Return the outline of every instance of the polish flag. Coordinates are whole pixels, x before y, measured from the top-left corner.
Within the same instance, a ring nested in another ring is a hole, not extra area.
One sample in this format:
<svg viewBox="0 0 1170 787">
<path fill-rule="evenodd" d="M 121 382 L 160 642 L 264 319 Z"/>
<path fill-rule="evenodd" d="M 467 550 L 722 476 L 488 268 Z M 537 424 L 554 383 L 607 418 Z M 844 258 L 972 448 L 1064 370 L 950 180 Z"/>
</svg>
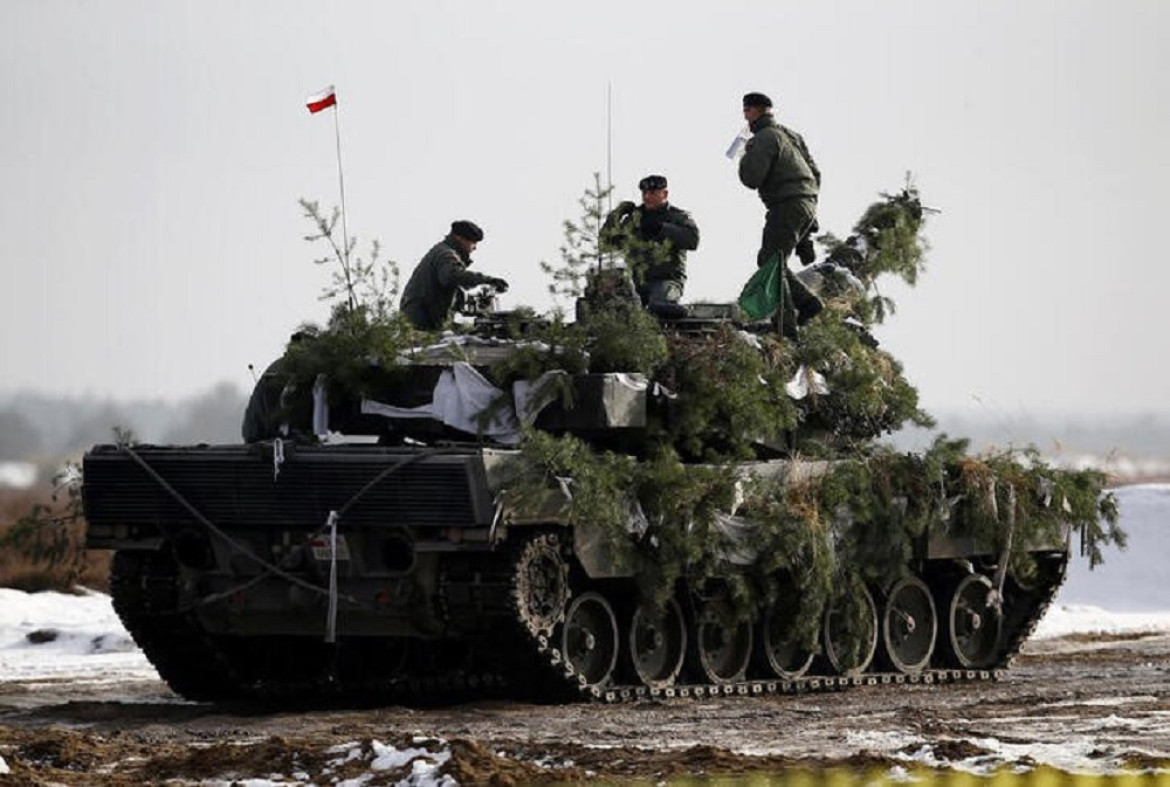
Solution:
<svg viewBox="0 0 1170 787">
<path fill-rule="evenodd" d="M 310 113 L 316 113 L 336 104 L 336 96 L 334 86 L 331 85 L 321 91 L 308 97 L 306 101 Z"/>
</svg>

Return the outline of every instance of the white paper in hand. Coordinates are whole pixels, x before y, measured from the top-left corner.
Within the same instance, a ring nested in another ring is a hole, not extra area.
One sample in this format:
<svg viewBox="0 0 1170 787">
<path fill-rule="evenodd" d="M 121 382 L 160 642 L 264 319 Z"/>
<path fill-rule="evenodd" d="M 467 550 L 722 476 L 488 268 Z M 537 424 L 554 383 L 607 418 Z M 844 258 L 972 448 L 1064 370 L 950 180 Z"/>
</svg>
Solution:
<svg viewBox="0 0 1170 787">
<path fill-rule="evenodd" d="M 749 126 L 745 125 L 743 129 L 737 134 L 728 148 L 725 154 L 729 160 L 733 160 L 743 153 L 745 143 L 752 137 Z"/>
</svg>

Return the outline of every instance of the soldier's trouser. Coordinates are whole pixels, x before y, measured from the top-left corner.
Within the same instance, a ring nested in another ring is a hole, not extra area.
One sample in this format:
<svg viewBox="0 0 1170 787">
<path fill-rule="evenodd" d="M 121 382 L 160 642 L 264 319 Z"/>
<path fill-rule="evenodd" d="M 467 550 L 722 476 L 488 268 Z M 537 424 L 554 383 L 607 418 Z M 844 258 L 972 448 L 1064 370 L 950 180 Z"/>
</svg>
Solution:
<svg viewBox="0 0 1170 787">
<path fill-rule="evenodd" d="M 817 297 L 787 269 L 787 260 L 800 241 L 808 232 L 816 216 L 816 199 L 796 197 L 775 204 L 767 210 L 760 249 L 757 256 L 757 265 L 761 268 L 774 253 L 779 254 L 785 278 L 784 298 L 779 317 L 782 325 L 791 326 L 796 324 L 798 313 L 806 319 L 819 311 L 822 305 Z"/>
<path fill-rule="evenodd" d="M 643 306 L 653 313 L 660 316 L 673 317 L 680 317 L 685 315 L 685 308 L 680 305 L 681 298 L 683 293 L 683 282 L 670 279 L 655 279 L 646 282 L 638 291 Z"/>
<path fill-rule="evenodd" d="M 660 280 L 650 280 L 638 291 L 646 307 L 663 304 L 676 304 L 680 302 L 683 291 L 683 284 L 676 280 L 664 279 Z"/>
</svg>

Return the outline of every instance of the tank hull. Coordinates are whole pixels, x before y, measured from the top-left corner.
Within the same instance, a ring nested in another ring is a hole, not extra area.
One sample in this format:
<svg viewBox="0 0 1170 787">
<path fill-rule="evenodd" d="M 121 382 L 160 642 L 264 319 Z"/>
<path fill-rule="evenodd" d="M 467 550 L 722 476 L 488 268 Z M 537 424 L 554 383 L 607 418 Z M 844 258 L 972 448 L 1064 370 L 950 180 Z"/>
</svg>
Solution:
<svg viewBox="0 0 1170 787">
<path fill-rule="evenodd" d="M 993 676 L 1008 665 L 1062 582 L 1068 554 L 1065 542 L 1029 546 L 1039 571 L 1025 583 L 1000 567 L 995 547 L 973 536 L 935 527 L 914 542 L 898 583 L 868 584 L 854 592 L 848 610 L 825 609 L 816 646 L 793 646 L 781 608 L 764 606 L 748 619 L 734 610 L 725 587 L 677 581 L 666 600 L 647 598 L 641 577 L 654 568 L 654 555 L 635 530 L 616 542 L 604 529 L 568 523 L 563 491 L 552 488 L 546 500 L 519 509 L 506 501 L 520 452 L 477 447 L 389 448 L 368 445 L 296 446 L 267 443 L 242 446 L 149 447 L 97 446 L 85 456 L 83 498 L 89 524 L 88 547 L 117 550 L 110 586 L 116 611 L 165 680 L 181 695 L 200 701 L 283 698 L 308 703 L 459 700 L 491 693 L 543 700 L 744 694 L 868 683 L 930 682 Z M 830 463 L 779 461 L 742 464 L 743 474 L 793 483 L 823 473 Z"/>
</svg>

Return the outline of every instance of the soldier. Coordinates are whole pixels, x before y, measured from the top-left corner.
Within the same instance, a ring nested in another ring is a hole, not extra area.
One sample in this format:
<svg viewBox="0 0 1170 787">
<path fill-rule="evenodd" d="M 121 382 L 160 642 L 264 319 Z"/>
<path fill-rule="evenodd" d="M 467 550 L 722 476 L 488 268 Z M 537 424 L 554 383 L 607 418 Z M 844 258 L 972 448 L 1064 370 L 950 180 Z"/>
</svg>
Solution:
<svg viewBox="0 0 1170 787">
<path fill-rule="evenodd" d="M 767 209 L 761 244 L 756 264 L 762 268 L 775 253 L 779 255 L 787 292 L 779 313 L 782 330 L 791 331 L 796 324 L 803 324 L 822 310 L 824 304 L 787 270 L 786 260 L 799 245 L 800 257 L 806 265 L 815 258 L 808 237 L 816 224 L 816 210 L 821 174 L 802 137 L 796 132 L 777 123 L 772 113 L 772 101 L 763 93 L 748 93 L 743 98 L 743 114 L 753 134 L 739 163 L 739 178 L 746 187 L 756 190 Z"/>
<path fill-rule="evenodd" d="M 449 320 L 457 306 L 457 289 L 484 284 L 491 286 L 498 292 L 506 292 L 509 284 L 503 279 L 466 270 L 473 263 L 470 256 L 484 236 L 483 231 L 471 221 L 461 220 L 452 223 L 450 233 L 427 252 L 413 272 L 403 292 L 401 303 L 401 311 L 416 327 L 425 330 L 436 330 Z"/>
<path fill-rule="evenodd" d="M 287 397 L 294 391 L 286 371 L 288 352 L 295 346 L 315 339 L 318 333 L 313 326 L 304 326 L 291 335 L 286 353 L 269 365 L 256 382 L 245 411 L 241 429 L 243 440 L 249 443 L 281 437 L 288 437 L 290 433 L 289 421 L 292 415 L 288 410 Z"/>
<path fill-rule="evenodd" d="M 602 250 L 621 252 L 630 268 L 638 294 L 644 306 L 653 312 L 669 316 L 678 314 L 682 309 L 680 303 L 686 278 L 685 267 L 686 252 L 696 250 L 699 240 L 698 227 L 688 212 L 670 204 L 666 178 L 661 175 L 649 175 L 638 182 L 643 201 L 640 207 L 631 201 L 623 201 L 607 217 L 600 232 Z"/>
</svg>

